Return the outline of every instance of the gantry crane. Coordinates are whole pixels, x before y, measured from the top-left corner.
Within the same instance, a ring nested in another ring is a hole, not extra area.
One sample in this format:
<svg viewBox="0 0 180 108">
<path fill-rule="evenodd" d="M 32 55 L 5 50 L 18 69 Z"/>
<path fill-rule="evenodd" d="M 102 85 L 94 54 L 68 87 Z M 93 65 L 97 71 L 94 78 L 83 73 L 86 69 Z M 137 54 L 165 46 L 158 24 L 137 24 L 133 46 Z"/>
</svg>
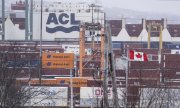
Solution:
<svg viewBox="0 0 180 108">
<path fill-rule="evenodd" d="M 79 53 L 80 51 L 79 62 L 79 76 L 82 77 L 84 65 L 82 64 L 85 63 L 85 64 L 89 62 L 90 61 L 86 60 L 85 59 L 86 53 L 85 55 L 86 39 L 85 41 L 86 37 L 85 33 L 86 31 L 90 32 L 90 35 L 89 35 L 92 39 L 87 43 L 91 43 L 91 48 L 93 53 L 91 55 L 89 59 L 92 60 L 92 59 L 97 52 L 96 51 L 98 50 L 94 50 L 99 48 L 94 48 L 98 46 L 95 46 L 95 37 L 100 37 L 100 54 L 101 54 L 100 56 L 101 60 L 100 58 L 101 65 L 99 66 L 102 66 L 98 69 L 103 70 L 104 70 L 104 28 L 100 25 L 102 24 L 96 23 L 83 23 L 85 24 L 81 24 L 80 29 L 80 41 L 79 46 L 80 44 L 79 50 L 80 48 Z M 95 34 L 95 31 L 100 31 L 100 34 Z M 97 41 L 98 43 L 98 40 Z"/>
</svg>

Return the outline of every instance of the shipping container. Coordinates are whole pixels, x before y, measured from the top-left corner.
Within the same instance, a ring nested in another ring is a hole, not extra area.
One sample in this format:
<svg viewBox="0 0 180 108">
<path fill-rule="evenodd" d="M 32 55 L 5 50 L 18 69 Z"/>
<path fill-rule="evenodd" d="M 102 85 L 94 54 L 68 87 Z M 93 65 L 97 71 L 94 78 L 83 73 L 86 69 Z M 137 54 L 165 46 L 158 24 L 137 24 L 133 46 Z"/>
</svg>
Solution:
<svg viewBox="0 0 180 108">
<path fill-rule="evenodd" d="M 26 106 L 52 106 L 50 107 L 57 106 L 67 106 L 68 104 L 68 88 L 66 87 L 53 87 L 37 86 L 33 87 L 31 86 L 26 88 L 27 90 L 31 90 L 27 93 L 31 93 L 29 94 L 33 96 L 32 97 L 30 100 L 29 99 L 25 105 Z"/>
<path fill-rule="evenodd" d="M 99 87 L 81 87 L 80 90 L 80 106 L 89 107 L 93 107 L 91 106 L 95 107 L 99 106 L 103 103 L 101 103 L 103 98 L 103 88 Z M 124 94 L 125 96 L 124 91 L 126 89 L 122 88 L 118 88 L 117 90 L 118 94 L 118 98 L 119 98 L 120 105 L 124 105 L 122 103 L 124 98 Z M 112 88 L 108 88 L 108 93 L 107 91 L 108 96 L 108 100 L 110 107 L 114 106 L 113 103 L 113 95 Z"/>
<path fill-rule="evenodd" d="M 78 78 L 75 77 L 73 78 L 72 79 L 72 86 L 75 87 L 86 87 L 87 85 L 87 79 L 85 78 L 80 78 L 76 77 Z M 62 86 L 65 85 L 69 85 L 70 87 L 70 78 L 67 78 L 63 77 L 65 78 L 61 77 L 55 77 L 57 81 L 57 84 Z"/>
</svg>

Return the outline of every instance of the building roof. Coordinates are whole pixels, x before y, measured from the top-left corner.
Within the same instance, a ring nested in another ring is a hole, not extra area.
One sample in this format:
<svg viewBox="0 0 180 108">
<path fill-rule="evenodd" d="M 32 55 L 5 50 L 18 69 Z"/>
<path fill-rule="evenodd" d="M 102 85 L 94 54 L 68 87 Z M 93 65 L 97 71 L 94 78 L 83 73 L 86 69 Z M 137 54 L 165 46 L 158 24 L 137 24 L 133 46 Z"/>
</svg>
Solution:
<svg viewBox="0 0 180 108">
<path fill-rule="evenodd" d="M 167 28 L 169 32 L 172 37 L 180 37 L 180 24 L 169 24 L 168 23 Z"/>
<path fill-rule="evenodd" d="M 120 32 L 122 28 L 122 20 L 109 20 L 110 28 L 111 28 L 111 32 L 112 36 L 117 36 Z"/>
<path fill-rule="evenodd" d="M 25 30 L 25 18 L 11 18 L 11 20 L 13 23 L 14 24 L 19 24 L 19 29 L 23 30 L 24 28 Z"/>
<path fill-rule="evenodd" d="M 134 37 L 138 37 L 142 31 L 143 27 L 143 25 L 141 24 L 126 24 L 125 27 L 126 25 L 126 29 L 129 35 L 129 36 Z"/>
</svg>

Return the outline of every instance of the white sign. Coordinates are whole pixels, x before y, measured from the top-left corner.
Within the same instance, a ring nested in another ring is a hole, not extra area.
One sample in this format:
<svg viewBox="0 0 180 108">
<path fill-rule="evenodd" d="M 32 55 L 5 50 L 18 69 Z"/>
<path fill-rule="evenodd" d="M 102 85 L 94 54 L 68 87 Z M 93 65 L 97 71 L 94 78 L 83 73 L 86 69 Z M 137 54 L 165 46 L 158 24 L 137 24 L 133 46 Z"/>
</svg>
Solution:
<svg viewBox="0 0 180 108">
<path fill-rule="evenodd" d="M 74 53 L 75 55 L 79 55 L 79 45 L 62 45 L 63 50 L 64 48 L 64 53 Z M 86 56 L 87 55 L 91 55 L 92 54 L 92 50 L 89 48 L 87 49 L 85 49 Z"/>
<path fill-rule="evenodd" d="M 32 88 L 31 88 L 29 93 L 32 95 L 32 98 L 28 101 L 27 102 L 25 105 L 26 106 L 67 106 L 68 98 L 68 88 L 66 87 L 34 87 Z M 27 88 L 29 89 L 28 86 Z"/>
<path fill-rule="evenodd" d="M 171 54 L 180 54 L 180 50 L 171 50 Z"/>
<path fill-rule="evenodd" d="M 118 70 L 125 70 L 127 66 L 128 62 L 126 58 L 116 58 L 115 61 L 115 69 Z"/>
</svg>

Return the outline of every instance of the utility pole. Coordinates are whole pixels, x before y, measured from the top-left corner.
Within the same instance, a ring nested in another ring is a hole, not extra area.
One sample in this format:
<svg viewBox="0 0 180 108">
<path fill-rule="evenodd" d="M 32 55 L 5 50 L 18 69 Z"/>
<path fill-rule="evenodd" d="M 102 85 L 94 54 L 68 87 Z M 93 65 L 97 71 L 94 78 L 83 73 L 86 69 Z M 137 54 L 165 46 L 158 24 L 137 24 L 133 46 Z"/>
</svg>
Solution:
<svg viewBox="0 0 180 108">
<path fill-rule="evenodd" d="M 151 24 L 149 24 L 148 29 L 148 49 L 150 49 L 151 37 Z"/>
<path fill-rule="evenodd" d="M 129 67 L 129 48 L 127 48 L 127 66 L 125 67 L 126 79 L 125 77 L 126 82 L 125 80 L 126 85 L 125 83 L 126 87 L 125 101 L 125 108 L 129 107 L 128 106 L 128 99 L 127 101 L 128 93 L 128 81 Z"/>
<path fill-rule="evenodd" d="M 92 23 L 94 23 L 94 19 L 93 17 L 94 11 L 93 13 L 94 10 L 95 4 L 91 4 L 90 6 L 92 9 Z"/>
<path fill-rule="evenodd" d="M 25 41 L 28 41 L 29 31 L 29 14 L 28 16 L 29 10 L 29 5 L 28 1 L 30 0 L 25 0 Z"/>
<path fill-rule="evenodd" d="M 39 74 L 39 82 L 41 86 L 41 81 L 42 67 L 42 22 L 43 8 L 43 0 L 41 0 L 41 11 L 40 24 L 40 59 L 39 63 L 40 61 Z"/>
<path fill-rule="evenodd" d="M 34 40 L 33 39 L 33 0 L 31 0 L 30 7 L 30 41 Z"/>
<path fill-rule="evenodd" d="M 101 36 L 101 39 L 104 39 L 100 41 L 104 41 L 105 45 L 104 43 L 104 47 L 101 47 L 105 50 L 104 53 L 104 58 L 106 58 L 102 61 L 101 59 L 102 67 L 103 69 L 104 67 L 103 71 L 104 69 L 104 74 L 103 89 L 103 94 L 104 98 L 102 99 L 104 99 L 103 104 L 104 102 L 103 106 L 104 104 L 103 108 L 109 108 L 108 97 L 108 36 L 107 35 Z M 104 32 L 104 29 L 103 29 L 100 31 Z M 101 35 L 103 35 L 102 33 Z"/>
<path fill-rule="evenodd" d="M 70 69 L 70 87 L 71 95 L 70 99 L 71 97 L 70 104 L 70 108 L 73 108 L 73 87 L 72 74 L 72 69 Z"/>
<path fill-rule="evenodd" d="M 162 68 L 164 68 L 160 66 L 162 66 L 161 63 L 162 51 L 161 51 L 163 47 L 162 36 L 162 25 L 159 25 L 160 30 L 159 31 L 159 52 L 158 53 L 159 61 L 160 75 L 160 83 L 163 83 L 164 81 L 163 76 L 163 74 L 162 71 L 163 73 Z M 164 64 L 163 63 L 163 65 L 164 65 Z"/>
<path fill-rule="evenodd" d="M 2 41 L 6 40 L 5 39 L 5 0 L 2 0 Z"/>
<path fill-rule="evenodd" d="M 110 28 L 108 22 L 106 22 L 106 26 L 107 30 L 106 28 L 108 40 L 109 46 L 109 52 L 108 57 L 109 55 L 110 68 L 110 72 L 112 76 L 112 81 L 113 95 L 113 102 L 114 108 L 119 108 L 118 99 L 117 89 L 116 82 L 116 74 L 114 61 L 114 57 L 112 48 L 112 44 L 111 33 Z"/>
</svg>

